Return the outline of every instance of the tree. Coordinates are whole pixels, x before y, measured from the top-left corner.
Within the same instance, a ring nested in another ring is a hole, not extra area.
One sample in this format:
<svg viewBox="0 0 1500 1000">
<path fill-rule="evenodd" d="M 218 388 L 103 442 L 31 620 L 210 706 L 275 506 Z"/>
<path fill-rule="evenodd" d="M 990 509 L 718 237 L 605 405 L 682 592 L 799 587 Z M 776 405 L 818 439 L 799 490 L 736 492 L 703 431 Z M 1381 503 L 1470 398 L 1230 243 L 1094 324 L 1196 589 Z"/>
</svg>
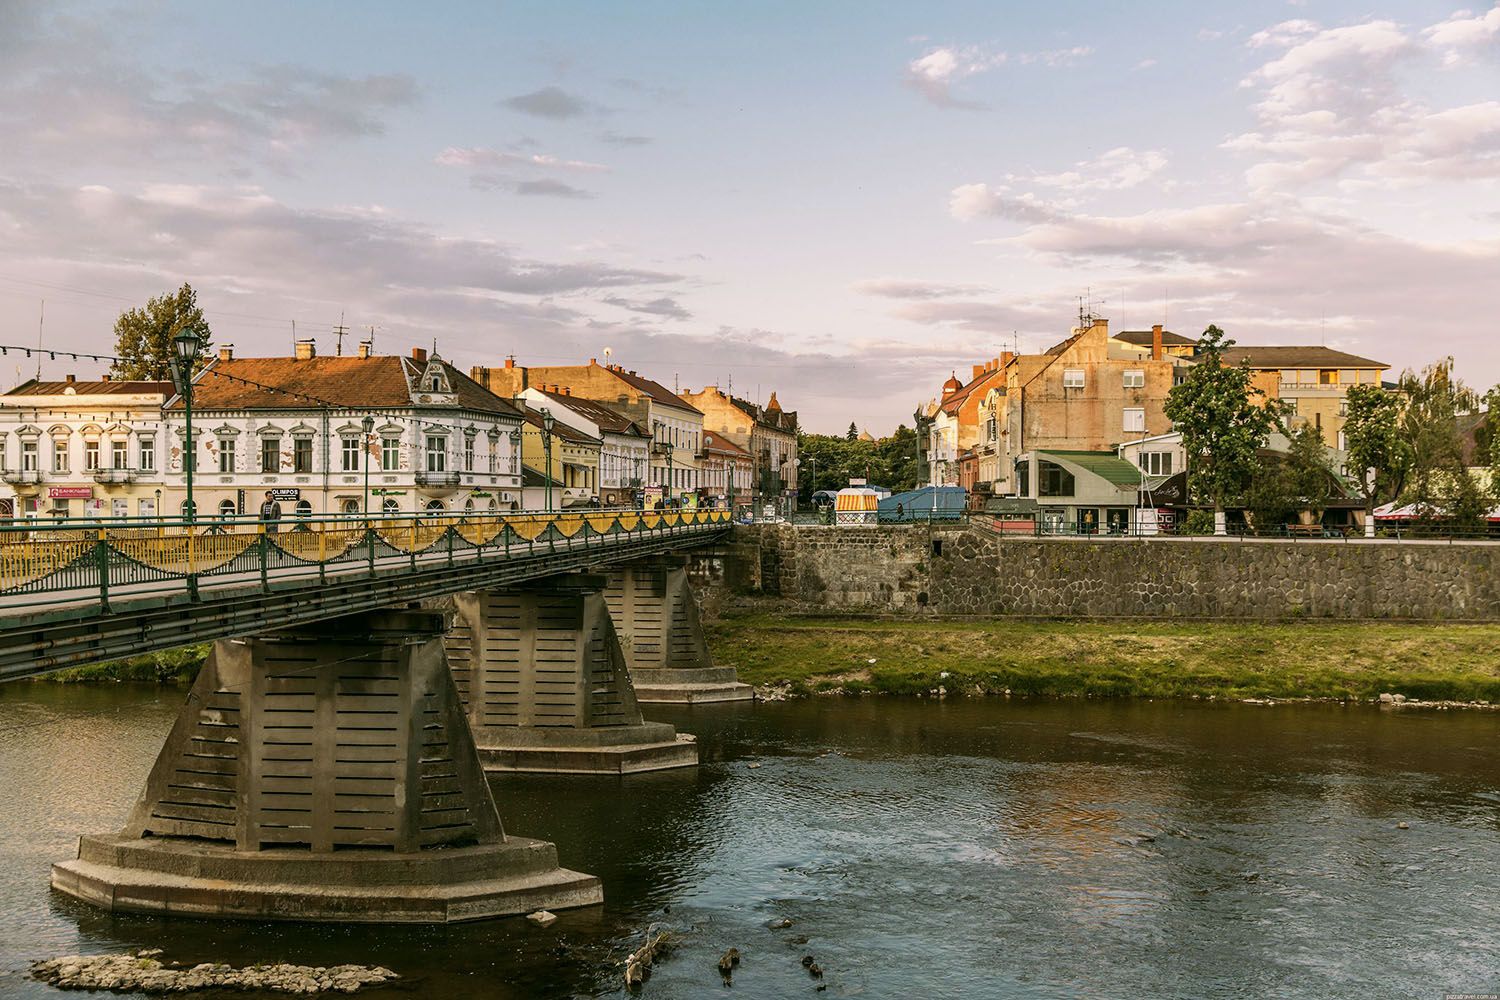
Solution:
<svg viewBox="0 0 1500 1000">
<path fill-rule="evenodd" d="M 1410 443 L 1401 433 L 1402 396 L 1375 385 L 1356 385 L 1346 392 L 1347 414 L 1344 429 L 1348 467 L 1351 477 L 1356 480 L 1365 506 L 1365 535 L 1374 537 L 1374 507 L 1394 499 L 1401 494 L 1413 457 Z"/>
<path fill-rule="evenodd" d="M 878 464 L 883 470 L 883 478 L 875 480 L 880 484 L 898 492 L 914 489 L 922 478 L 923 471 L 918 462 L 918 443 L 916 432 L 903 424 L 898 426 L 892 435 L 877 442 L 875 448 Z"/>
<path fill-rule="evenodd" d="M 1234 344 L 1219 327 L 1210 325 L 1199 340 L 1195 366 L 1190 369 L 1185 380 L 1170 391 L 1165 410 L 1182 435 L 1184 449 L 1189 458 L 1189 486 L 1196 500 L 1213 504 L 1216 533 L 1224 534 L 1224 509 L 1227 501 L 1242 494 L 1257 466 L 1257 451 L 1264 445 L 1278 418 L 1275 405 L 1259 405 L 1256 400 L 1265 394 L 1252 386 L 1248 368 L 1224 365 L 1223 353 Z"/>
<path fill-rule="evenodd" d="M 1332 473 L 1328 461 L 1328 452 L 1323 439 L 1321 429 L 1305 421 L 1301 426 L 1288 432 L 1290 446 L 1283 464 L 1283 470 L 1289 495 L 1296 499 L 1297 510 L 1311 512 L 1314 522 L 1321 522 L 1332 487 Z"/>
<path fill-rule="evenodd" d="M 1419 374 L 1406 370 L 1399 380 L 1399 390 L 1406 399 L 1399 423 L 1399 432 L 1413 452 L 1401 499 L 1416 506 L 1419 518 L 1430 518 L 1439 513 L 1469 528 L 1482 520 L 1483 494 L 1465 464 L 1463 442 L 1459 429 L 1458 415 L 1474 412 L 1479 402 L 1476 394 L 1453 375 L 1452 357 L 1428 366 Z"/>
<path fill-rule="evenodd" d="M 855 422 L 851 421 L 851 422 L 846 432 L 846 440 L 852 442 L 857 440 L 859 436 Z"/>
<path fill-rule="evenodd" d="M 1474 464 L 1488 466 L 1490 478 L 1489 492 L 1492 499 L 1500 503 L 1500 386 L 1495 386 L 1483 397 L 1486 410 L 1480 423 L 1475 430 L 1475 455 Z"/>
<path fill-rule="evenodd" d="M 190 284 L 184 283 L 178 291 L 150 299 L 144 308 L 131 308 L 121 313 L 115 324 L 117 362 L 112 366 L 111 373 L 115 378 L 163 381 L 171 380 L 170 359 L 173 353 L 172 339 L 185 329 L 194 329 L 202 340 L 204 349 L 194 367 L 194 374 L 208 364 L 211 333 L 202 311 L 196 302 L 196 293 Z"/>
</svg>

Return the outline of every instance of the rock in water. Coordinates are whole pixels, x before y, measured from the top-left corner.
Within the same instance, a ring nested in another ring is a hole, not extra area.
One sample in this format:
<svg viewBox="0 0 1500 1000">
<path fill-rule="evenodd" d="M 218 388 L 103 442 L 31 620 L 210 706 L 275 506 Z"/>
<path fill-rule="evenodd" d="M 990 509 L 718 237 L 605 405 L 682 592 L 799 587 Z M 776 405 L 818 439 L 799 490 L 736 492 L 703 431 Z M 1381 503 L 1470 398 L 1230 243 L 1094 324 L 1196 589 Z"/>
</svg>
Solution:
<svg viewBox="0 0 1500 1000">
<path fill-rule="evenodd" d="M 154 956 L 162 953 L 156 948 L 133 954 L 72 956 L 37 962 L 31 966 L 32 977 L 63 990 L 108 990 L 118 992 L 177 993 L 213 990 L 232 991 L 264 991 L 304 994 L 323 992 L 353 993 L 400 977 L 386 968 L 349 965 L 329 967 L 309 967 L 286 964 L 264 965 L 238 969 L 224 964 L 202 963 L 189 968 L 167 968 Z"/>
<path fill-rule="evenodd" d="M 543 927 L 549 926 L 557 920 L 557 916 L 549 911 L 543 910 L 539 910 L 528 915 L 527 919 Z"/>
</svg>

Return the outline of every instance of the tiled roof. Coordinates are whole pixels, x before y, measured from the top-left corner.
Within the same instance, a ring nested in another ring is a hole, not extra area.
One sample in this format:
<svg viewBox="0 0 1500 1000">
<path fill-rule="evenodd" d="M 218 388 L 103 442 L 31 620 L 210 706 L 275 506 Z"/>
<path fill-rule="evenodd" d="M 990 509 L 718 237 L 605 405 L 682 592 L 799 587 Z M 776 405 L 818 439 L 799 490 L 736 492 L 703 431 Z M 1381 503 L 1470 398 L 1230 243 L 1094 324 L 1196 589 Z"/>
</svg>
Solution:
<svg viewBox="0 0 1500 1000">
<path fill-rule="evenodd" d="M 1118 487 L 1137 486 L 1141 481 L 1141 471 L 1135 464 L 1119 457 L 1114 451 L 1102 452 L 1058 450 L 1037 451 L 1038 456 L 1049 456 L 1059 458 L 1076 465 Z"/>
<path fill-rule="evenodd" d="M 602 432 L 648 437 L 650 434 L 624 415 L 600 402 L 569 394 L 537 389 L 544 395 L 571 409 L 597 425 Z"/>
<path fill-rule="evenodd" d="M 1321 346 L 1263 346 L 1235 344 L 1224 353 L 1226 363 L 1258 369 L 1301 368 L 1389 368 L 1387 364 Z"/>
<path fill-rule="evenodd" d="M 617 367 L 609 368 L 616 377 L 661 405 L 672 406 L 695 413 L 701 412 L 659 383 L 652 380 Z"/>
<path fill-rule="evenodd" d="M 730 395 L 729 399 L 731 403 L 758 423 L 769 428 L 786 432 L 795 432 L 797 428 L 797 411 L 784 411 L 779 406 L 773 411 L 750 401 Z"/>
<path fill-rule="evenodd" d="M 570 426 L 554 416 L 554 424 L 552 430 L 552 434 L 561 439 L 575 443 L 599 445 L 600 441 L 596 438 Z M 538 428 L 543 428 L 543 414 L 537 409 L 527 405 L 525 413 L 525 419 L 527 423 Z"/>
<path fill-rule="evenodd" d="M 749 452 L 728 438 L 713 432 L 704 432 L 704 445 L 706 450 L 712 450 L 738 456 L 751 457 Z"/>
<path fill-rule="evenodd" d="M 1122 331 L 1113 335 L 1111 339 L 1138 346 L 1151 346 L 1153 342 L 1153 330 L 1144 331 Z M 1162 342 L 1164 346 L 1195 346 L 1197 341 L 1169 331 L 1163 331 Z"/>
<path fill-rule="evenodd" d="M 955 412 L 959 407 L 977 387 L 988 379 L 1002 372 L 1004 368 L 998 368 L 983 372 L 977 377 L 943 398 L 940 409 L 950 413 Z"/>
<path fill-rule="evenodd" d="M 32 395 L 64 395 L 71 389 L 76 395 L 103 395 L 153 393 L 171 396 L 175 390 L 171 382 L 163 381 L 107 380 L 81 381 L 40 381 L 32 379 L 5 393 L 9 396 Z"/>
<path fill-rule="evenodd" d="M 249 358 L 216 361 L 194 382 L 194 408 L 236 410 L 304 410 L 324 402 L 351 409 L 391 409 L 433 404 L 416 404 L 412 383 L 426 370 L 426 364 L 390 354 L 369 357 Z M 517 416 L 520 412 L 507 400 L 488 391 L 446 362 L 438 360 L 461 408 L 472 411 Z M 236 378 L 259 384 L 244 384 Z"/>
</svg>

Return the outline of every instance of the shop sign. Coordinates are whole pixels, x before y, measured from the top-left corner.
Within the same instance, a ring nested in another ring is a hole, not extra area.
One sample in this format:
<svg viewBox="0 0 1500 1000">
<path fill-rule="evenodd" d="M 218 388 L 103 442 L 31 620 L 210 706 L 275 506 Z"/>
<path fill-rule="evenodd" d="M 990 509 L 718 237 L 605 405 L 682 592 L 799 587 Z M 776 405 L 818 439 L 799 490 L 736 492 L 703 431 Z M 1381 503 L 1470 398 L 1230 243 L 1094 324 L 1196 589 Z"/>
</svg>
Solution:
<svg viewBox="0 0 1500 1000">
<path fill-rule="evenodd" d="M 50 486 L 48 490 L 48 497 L 52 499 L 93 498 L 93 488 L 88 486 Z"/>
<path fill-rule="evenodd" d="M 284 501 L 296 501 L 300 499 L 300 488 L 273 488 L 268 491 L 270 493 L 272 500 L 279 502 Z"/>
<path fill-rule="evenodd" d="M 402 496 L 406 495 L 406 490 L 387 489 L 381 488 L 376 488 L 371 490 L 371 494 L 379 496 Z"/>
</svg>

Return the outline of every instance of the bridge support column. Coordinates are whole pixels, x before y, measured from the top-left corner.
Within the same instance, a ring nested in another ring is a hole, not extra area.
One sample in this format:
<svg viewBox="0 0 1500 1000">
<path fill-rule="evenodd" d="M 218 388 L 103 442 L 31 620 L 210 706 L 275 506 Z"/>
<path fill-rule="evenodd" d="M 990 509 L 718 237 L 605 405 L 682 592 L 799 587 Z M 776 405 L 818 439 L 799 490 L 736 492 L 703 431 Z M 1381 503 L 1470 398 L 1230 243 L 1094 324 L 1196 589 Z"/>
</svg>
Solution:
<svg viewBox="0 0 1500 1000">
<path fill-rule="evenodd" d="M 442 650 L 446 616 L 422 612 L 381 611 L 341 618 L 262 637 L 218 642 L 187 699 L 123 832 L 81 837 L 77 859 L 54 865 L 51 884 L 58 890 L 109 910 L 230 918 L 399 923 L 443 923 L 602 902 L 599 879 L 560 868 L 553 844 L 504 835 Z"/>
<path fill-rule="evenodd" d="M 750 686 L 739 682 L 734 667 L 714 667 L 702 630 L 683 558 L 662 555 L 609 568 L 605 597 L 620 637 L 639 702 L 645 703 L 670 703 L 691 704 L 747 700 L 753 697 Z"/>
<path fill-rule="evenodd" d="M 446 640 L 448 658 L 485 770 L 594 774 L 623 774 L 697 765 L 698 751 L 694 737 L 676 733 L 671 724 L 644 722 L 603 595 L 604 577 L 574 575 L 550 578 L 512 591 L 482 591 L 456 595 L 456 621 Z"/>
</svg>

